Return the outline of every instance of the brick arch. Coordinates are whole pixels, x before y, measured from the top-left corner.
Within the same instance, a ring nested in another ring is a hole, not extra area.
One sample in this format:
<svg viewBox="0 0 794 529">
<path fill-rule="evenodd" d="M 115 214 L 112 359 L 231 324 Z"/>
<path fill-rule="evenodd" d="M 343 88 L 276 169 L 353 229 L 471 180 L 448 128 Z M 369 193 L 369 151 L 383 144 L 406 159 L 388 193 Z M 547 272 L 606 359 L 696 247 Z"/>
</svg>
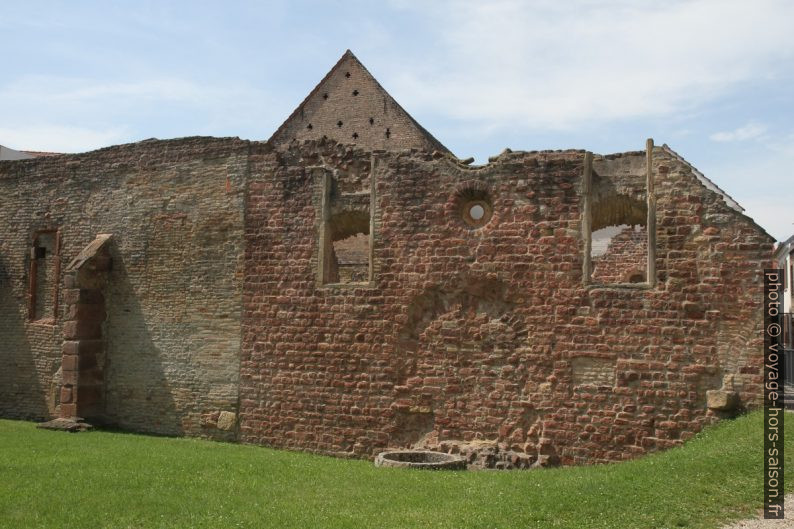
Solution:
<svg viewBox="0 0 794 529">
<path fill-rule="evenodd" d="M 528 375 L 522 352 L 527 346 L 527 329 L 522 315 L 516 312 L 516 304 L 510 300 L 509 289 L 501 281 L 475 277 L 452 282 L 454 286 L 429 288 L 415 298 L 407 309 L 406 320 L 399 332 L 397 349 L 392 361 L 395 375 L 395 419 L 391 434 L 391 444 L 401 446 L 430 445 L 444 441 L 501 440 L 514 433 L 515 427 L 505 428 L 505 424 L 520 424 L 523 411 L 518 400 Z M 526 439 L 522 430 L 520 442 Z"/>
</svg>

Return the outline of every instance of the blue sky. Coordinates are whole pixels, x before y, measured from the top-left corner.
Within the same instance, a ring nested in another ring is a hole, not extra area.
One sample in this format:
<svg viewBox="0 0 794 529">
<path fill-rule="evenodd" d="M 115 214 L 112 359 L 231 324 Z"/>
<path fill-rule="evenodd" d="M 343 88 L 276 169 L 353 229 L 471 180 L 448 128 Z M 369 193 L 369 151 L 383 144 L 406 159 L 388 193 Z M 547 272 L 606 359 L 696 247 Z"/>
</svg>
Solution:
<svg viewBox="0 0 794 529">
<path fill-rule="evenodd" d="M 191 135 L 235 136 L 264 141 L 349 47 L 409 113 L 461 158 L 473 156 L 480 162 L 508 147 L 518 150 L 581 148 L 603 153 L 642 149 L 647 136 L 669 145 L 736 199 L 758 223 L 779 240 L 794 234 L 794 2 L 783 0 L 740 0 L 644 1 L 640 0 L 434 1 L 395 0 L 380 2 L 317 2 L 7 2 L 0 11 L 0 48 L 3 52 L 0 80 L 0 144 L 17 149 L 76 152 L 153 137 L 167 138 Z"/>
</svg>

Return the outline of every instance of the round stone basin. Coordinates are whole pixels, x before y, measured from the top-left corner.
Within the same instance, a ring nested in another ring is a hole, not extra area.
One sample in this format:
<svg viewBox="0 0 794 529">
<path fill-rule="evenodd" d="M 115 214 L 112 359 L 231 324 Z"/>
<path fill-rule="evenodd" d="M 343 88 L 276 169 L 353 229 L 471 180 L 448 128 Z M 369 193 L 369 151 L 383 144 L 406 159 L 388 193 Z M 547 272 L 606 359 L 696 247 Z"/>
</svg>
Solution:
<svg viewBox="0 0 794 529">
<path fill-rule="evenodd" d="M 425 450 L 395 450 L 380 453 L 375 460 L 375 465 L 385 467 L 396 467 L 426 469 L 441 470 L 466 470 L 466 461 L 461 457 L 457 455 Z"/>
</svg>

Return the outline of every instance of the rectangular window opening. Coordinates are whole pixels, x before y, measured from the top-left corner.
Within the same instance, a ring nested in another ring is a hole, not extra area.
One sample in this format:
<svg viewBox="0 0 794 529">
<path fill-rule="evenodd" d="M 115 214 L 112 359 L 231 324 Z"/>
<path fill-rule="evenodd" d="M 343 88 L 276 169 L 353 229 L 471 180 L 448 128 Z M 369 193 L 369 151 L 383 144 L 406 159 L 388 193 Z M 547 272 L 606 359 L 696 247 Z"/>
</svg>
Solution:
<svg viewBox="0 0 794 529">
<path fill-rule="evenodd" d="M 628 285 L 633 284 L 651 286 L 655 285 L 655 250 L 654 246 L 655 216 L 655 199 L 653 194 L 652 155 L 653 143 L 650 139 L 647 145 L 645 174 L 641 174 L 636 168 L 632 171 L 621 170 L 612 175 L 612 170 L 604 177 L 593 172 L 593 158 L 591 153 L 586 153 L 584 162 L 583 191 L 582 235 L 585 242 L 585 251 L 583 269 L 583 283 L 599 285 Z"/>
<path fill-rule="evenodd" d="M 326 221 L 324 231 L 325 236 L 322 241 L 324 261 L 321 272 L 322 284 L 365 284 L 369 282 L 371 277 L 371 223 L 369 209 L 342 210 L 333 215 Z"/>
<path fill-rule="evenodd" d="M 44 231 L 36 234 L 31 252 L 30 271 L 30 289 L 29 318 L 34 321 L 50 321 L 55 320 L 57 310 L 58 288 L 58 280 L 60 264 L 58 256 L 59 250 L 59 235 L 57 231 Z"/>
<path fill-rule="evenodd" d="M 597 229 L 592 232 L 591 261 L 592 265 L 591 280 L 595 283 L 647 283 L 647 227 L 644 223 L 628 224 L 624 222 Z"/>
<path fill-rule="evenodd" d="M 373 280 L 373 221 L 372 216 L 374 187 L 372 181 L 368 182 L 369 192 L 359 190 L 344 192 L 340 190 L 334 177 L 324 170 L 322 176 L 322 188 L 321 219 L 319 244 L 318 285 L 369 285 Z"/>
<path fill-rule="evenodd" d="M 357 233 L 333 242 L 332 259 L 332 264 L 329 271 L 328 283 L 365 283 L 369 281 L 369 232 L 368 226 L 361 226 Z"/>
</svg>

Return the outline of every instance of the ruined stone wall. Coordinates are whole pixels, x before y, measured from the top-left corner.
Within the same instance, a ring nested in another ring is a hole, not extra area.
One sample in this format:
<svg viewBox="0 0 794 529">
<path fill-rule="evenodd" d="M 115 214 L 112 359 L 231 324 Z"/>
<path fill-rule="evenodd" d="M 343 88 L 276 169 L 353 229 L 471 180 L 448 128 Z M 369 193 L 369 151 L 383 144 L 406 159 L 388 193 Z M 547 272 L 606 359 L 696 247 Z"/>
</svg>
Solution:
<svg viewBox="0 0 794 529">
<path fill-rule="evenodd" d="M 233 440 L 234 421 L 228 421 L 237 406 L 242 280 L 244 188 L 250 144 L 236 139 L 189 138 L 166 141 L 151 140 L 83 154 L 0 164 L 0 196 L 4 197 L 0 215 L 0 416 L 42 418 L 56 414 L 64 324 L 63 269 L 57 279 L 61 287 L 59 309 L 53 321 L 29 321 L 27 304 L 32 241 L 36 230 L 57 229 L 60 236 L 59 258 L 64 266 L 100 233 L 112 233 L 112 265 L 104 291 L 107 318 L 104 325 L 104 420 L 128 429 L 157 433 L 203 435 Z M 222 426 L 233 431 L 217 430 L 219 412 L 226 412 Z"/>
<path fill-rule="evenodd" d="M 448 159 L 410 152 L 375 154 L 374 171 L 365 180 L 350 167 L 370 162 L 373 156 L 320 142 L 254 160 L 247 204 L 240 403 L 241 441 L 353 456 L 369 456 L 388 446 L 423 446 L 466 451 L 483 445 L 520 455 L 525 463 L 579 463 L 620 460 L 649 450 L 680 444 L 717 416 L 706 408 L 706 391 L 731 386 L 748 406 L 758 402 L 762 372 L 760 334 L 760 274 L 770 254 L 772 239 L 745 217 L 728 208 L 718 195 L 706 189 L 685 165 L 657 147 L 653 163 L 657 181 L 657 286 L 582 286 L 583 244 L 581 216 L 582 151 L 507 153 L 488 166 L 468 169 Z M 374 177 L 374 257 L 372 282 L 356 284 L 323 284 L 317 277 L 324 175 L 332 175 L 336 189 L 364 190 Z M 479 226 L 464 215 L 470 204 L 483 204 L 487 213 Z M 639 171 L 627 170 L 621 178 L 644 183 L 644 166 Z"/>
<path fill-rule="evenodd" d="M 467 167 L 446 156 L 415 152 L 365 152 L 327 141 L 310 142 L 277 152 L 265 145 L 231 139 L 189 138 L 119 146 L 81 155 L 0 163 L 0 349 L 0 416 L 44 418 L 56 413 L 65 315 L 63 269 L 57 275 L 61 288 L 53 320 L 30 318 L 31 260 L 65 265 L 100 233 L 112 233 L 112 267 L 103 283 L 105 356 L 102 360 L 104 419 L 125 428 L 150 432 L 195 435 L 365 458 L 386 447 L 421 446 L 479 454 L 516 465 L 613 461 L 682 442 L 723 413 L 707 408 L 708 390 L 734 391 L 744 407 L 758 404 L 761 394 L 761 272 L 771 258 L 771 238 L 707 187 L 691 167 L 665 148 L 655 148 L 653 170 L 656 177 L 656 285 L 588 285 L 582 279 L 586 235 L 582 233 L 583 151 L 505 153 L 485 167 Z M 619 209 L 633 222 L 643 222 L 644 153 L 596 158 L 593 190 L 600 200 L 618 197 L 618 207 L 596 209 L 595 219 L 608 226 Z M 36 233 L 56 233 L 46 250 L 35 250 Z M 357 267 L 354 276 L 338 270 L 351 263 Z"/>
</svg>

